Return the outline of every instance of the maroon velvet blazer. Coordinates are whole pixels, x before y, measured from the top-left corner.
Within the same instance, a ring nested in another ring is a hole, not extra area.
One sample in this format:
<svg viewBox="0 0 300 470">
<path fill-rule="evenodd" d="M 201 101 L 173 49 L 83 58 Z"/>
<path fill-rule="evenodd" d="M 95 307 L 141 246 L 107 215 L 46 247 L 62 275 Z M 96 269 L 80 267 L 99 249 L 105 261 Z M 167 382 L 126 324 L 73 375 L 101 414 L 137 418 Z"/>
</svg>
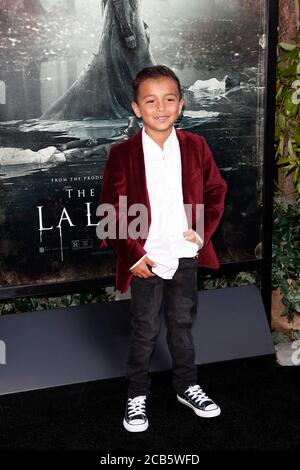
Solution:
<svg viewBox="0 0 300 470">
<path fill-rule="evenodd" d="M 215 269 L 219 267 L 219 261 L 214 249 L 211 238 L 221 219 L 224 209 L 224 201 L 227 188 L 227 184 L 221 176 L 210 149 L 204 137 L 186 131 L 175 129 L 178 138 L 181 152 L 183 200 L 185 204 L 192 204 L 192 228 L 196 229 L 195 210 L 196 204 L 204 204 L 204 245 L 199 252 L 198 261 L 199 266 Z M 142 140 L 142 130 L 138 134 L 121 143 L 111 147 L 103 176 L 103 184 L 99 204 L 109 203 L 114 205 L 116 212 L 116 229 L 117 235 L 120 224 L 126 220 L 127 224 L 139 215 L 129 216 L 118 210 L 119 196 L 127 196 L 128 206 L 137 203 L 143 203 L 148 209 L 148 227 L 150 227 L 151 219 L 151 211 L 149 197 L 146 182 L 146 176 Z M 148 234 L 135 240 L 129 237 L 121 239 L 109 239 L 109 243 L 117 256 L 116 267 L 116 288 L 122 292 L 127 292 L 132 278 L 129 268 L 141 258 L 146 252 L 143 247 Z"/>
</svg>

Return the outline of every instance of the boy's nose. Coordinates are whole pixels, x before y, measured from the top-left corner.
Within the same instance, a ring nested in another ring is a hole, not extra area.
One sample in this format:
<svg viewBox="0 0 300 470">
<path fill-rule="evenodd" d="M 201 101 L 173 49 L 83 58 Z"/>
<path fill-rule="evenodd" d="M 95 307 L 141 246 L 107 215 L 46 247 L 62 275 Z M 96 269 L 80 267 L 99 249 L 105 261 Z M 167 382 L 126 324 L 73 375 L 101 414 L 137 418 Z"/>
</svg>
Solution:
<svg viewBox="0 0 300 470">
<path fill-rule="evenodd" d="M 164 102 L 162 101 L 163 102 L 158 102 L 158 106 L 157 107 L 158 111 L 160 111 L 160 112 L 164 110 Z"/>
</svg>

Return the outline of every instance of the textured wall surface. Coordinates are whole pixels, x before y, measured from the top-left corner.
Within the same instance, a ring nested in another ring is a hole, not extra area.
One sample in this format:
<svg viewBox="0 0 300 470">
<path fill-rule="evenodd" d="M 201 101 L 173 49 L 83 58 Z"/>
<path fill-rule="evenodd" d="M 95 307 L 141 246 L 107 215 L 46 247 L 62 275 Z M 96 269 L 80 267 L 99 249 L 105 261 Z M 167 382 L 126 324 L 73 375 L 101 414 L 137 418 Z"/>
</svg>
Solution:
<svg viewBox="0 0 300 470">
<path fill-rule="evenodd" d="M 297 31 L 297 23 L 299 11 L 298 8 L 298 0 L 280 0 L 279 5 L 279 41 L 290 42 L 295 35 Z"/>
</svg>

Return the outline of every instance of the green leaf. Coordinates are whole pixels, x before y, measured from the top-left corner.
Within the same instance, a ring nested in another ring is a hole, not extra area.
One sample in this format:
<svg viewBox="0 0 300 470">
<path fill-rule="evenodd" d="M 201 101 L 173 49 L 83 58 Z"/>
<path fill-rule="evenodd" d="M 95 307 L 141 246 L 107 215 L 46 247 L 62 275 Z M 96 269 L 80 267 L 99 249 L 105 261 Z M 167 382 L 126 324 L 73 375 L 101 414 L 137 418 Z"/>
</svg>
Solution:
<svg viewBox="0 0 300 470">
<path fill-rule="evenodd" d="M 293 51 L 296 47 L 296 45 L 283 42 L 280 42 L 279 45 L 284 51 Z"/>
<path fill-rule="evenodd" d="M 283 85 L 281 85 L 278 90 L 276 96 L 276 101 L 280 101 L 282 97 L 284 88 Z"/>
<path fill-rule="evenodd" d="M 297 129 L 292 129 L 292 135 L 297 144 L 300 145 L 300 131 Z"/>
<path fill-rule="evenodd" d="M 278 116 L 277 120 L 278 124 L 283 131 L 286 127 L 286 120 L 285 116 L 281 113 L 279 113 Z"/>
<path fill-rule="evenodd" d="M 292 117 L 296 116 L 297 113 L 300 105 L 292 103 L 291 94 L 289 94 L 286 98 L 284 103 L 284 107 L 286 114 L 288 117 Z"/>
<path fill-rule="evenodd" d="M 285 157 L 278 159 L 277 164 L 280 165 L 288 163 L 290 160 L 290 158 L 288 157 Z"/>
<path fill-rule="evenodd" d="M 295 154 L 293 146 L 291 139 L 292 138 L 289 138 L 288 143 L 288 150 L 289 154 L 292 159 L 293 160 L 297 160 L 296 154 Z"/>
<path fill-rule="evenodd" d="M 299 168 L 298 166 L 295 170 L 294 174 L 293 175 L 293 180 L 294 184 L 296 184 L 298 180 L 299 174 Z"/>
<path fill-rule="evenodd" d="M 279 144 L 278 144 L 275 156 L 276 159 L 278 159 L 278 157 L 282 157 L 284 150 L 284 139 L 282 135 L 280 137 Z"/>
</svg>

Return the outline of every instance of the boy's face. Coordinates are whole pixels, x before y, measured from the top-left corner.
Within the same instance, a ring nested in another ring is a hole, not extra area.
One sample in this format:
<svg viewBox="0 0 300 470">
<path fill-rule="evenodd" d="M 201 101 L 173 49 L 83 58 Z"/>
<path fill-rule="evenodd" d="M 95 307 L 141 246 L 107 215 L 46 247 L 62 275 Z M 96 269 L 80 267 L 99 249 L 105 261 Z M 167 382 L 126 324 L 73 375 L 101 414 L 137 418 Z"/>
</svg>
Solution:
<svg viewBox="0 0 300 470">
<path fill-rule="evenodd" d="M 171 77 L 160 77 L 156 78 L 150 78 L 145 80 L 140 84 L 138 98 L 138 102 L 131 102 L 132 108 L 137 117 L 142 118 L 144 125 L 146 131 L 159 132 L 165 132 L 172 128 L 173 125 L 180 113 L 184 104 L 184 100 L 180 98 L 177 84 Z"/>
</svg>

